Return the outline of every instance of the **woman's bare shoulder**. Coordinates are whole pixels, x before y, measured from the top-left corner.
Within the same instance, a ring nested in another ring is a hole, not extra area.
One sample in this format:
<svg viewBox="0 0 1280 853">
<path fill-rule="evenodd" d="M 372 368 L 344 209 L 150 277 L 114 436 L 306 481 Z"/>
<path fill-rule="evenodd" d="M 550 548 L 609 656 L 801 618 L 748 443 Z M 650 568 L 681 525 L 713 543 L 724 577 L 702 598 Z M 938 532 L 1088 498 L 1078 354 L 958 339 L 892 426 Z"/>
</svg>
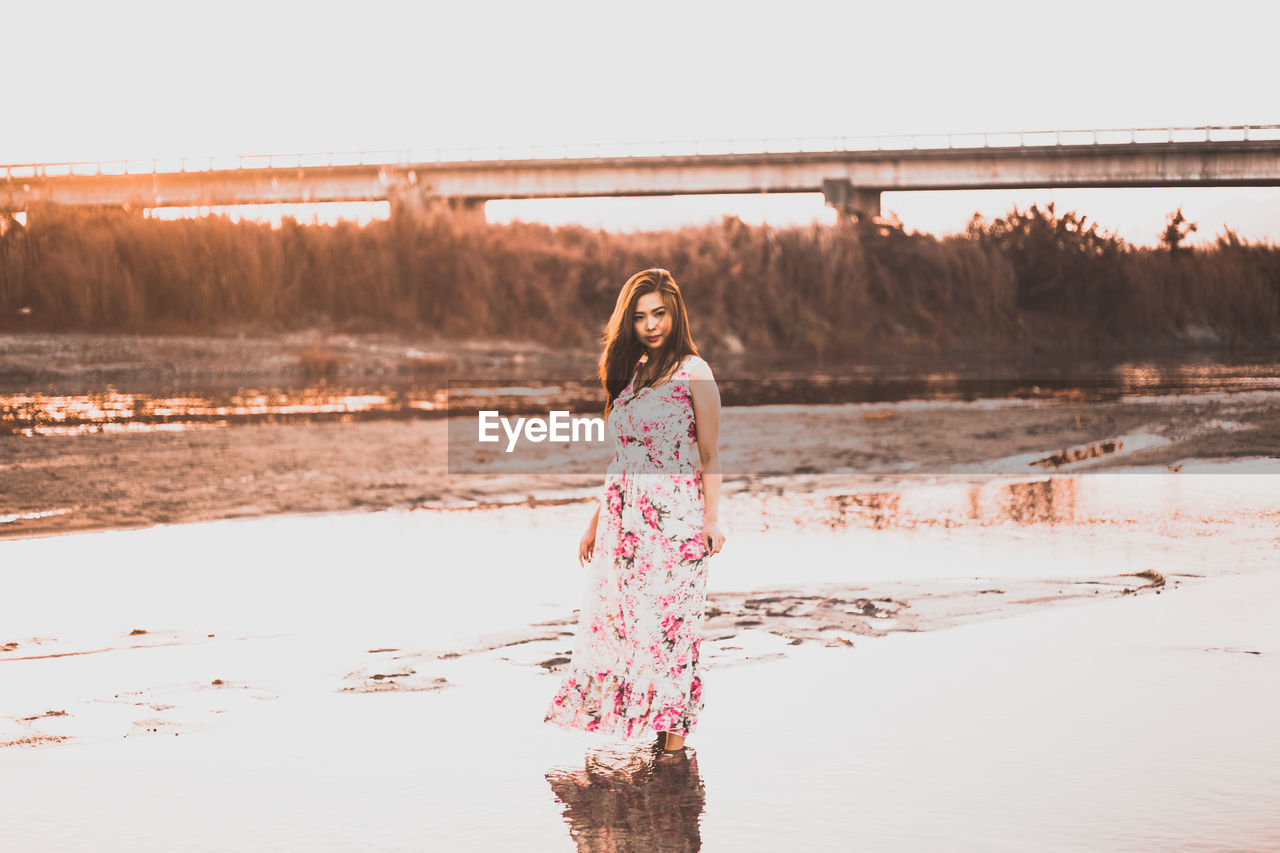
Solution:
<svg viewBox="0 0 1280 853">
<path fill-rule="evenodd" d="M 687 374 L 691 379 L 704 380 L 710 380 L 714 378 L 712 371 L 708 363 L 698 355 L 689 355 L 684 366 Z"/>
</svg>

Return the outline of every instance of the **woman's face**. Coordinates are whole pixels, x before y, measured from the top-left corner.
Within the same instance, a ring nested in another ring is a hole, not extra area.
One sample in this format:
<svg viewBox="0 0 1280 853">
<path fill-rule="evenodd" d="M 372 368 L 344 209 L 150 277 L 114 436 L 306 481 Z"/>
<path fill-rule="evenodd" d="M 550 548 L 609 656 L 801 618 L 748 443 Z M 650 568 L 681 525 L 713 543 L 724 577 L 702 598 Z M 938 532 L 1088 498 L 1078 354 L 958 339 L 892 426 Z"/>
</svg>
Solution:
<svg viewBox="0 0 1280 853">
<path fill-rule="evenodd" d="M 666 343 L 672 328 L 672 321 L 670 314 L 658 293 L 652 292 L 642 295 L 637 301 L 633 318 L 635 335 L 651 352 L 657 351 Z"/>
</svg>

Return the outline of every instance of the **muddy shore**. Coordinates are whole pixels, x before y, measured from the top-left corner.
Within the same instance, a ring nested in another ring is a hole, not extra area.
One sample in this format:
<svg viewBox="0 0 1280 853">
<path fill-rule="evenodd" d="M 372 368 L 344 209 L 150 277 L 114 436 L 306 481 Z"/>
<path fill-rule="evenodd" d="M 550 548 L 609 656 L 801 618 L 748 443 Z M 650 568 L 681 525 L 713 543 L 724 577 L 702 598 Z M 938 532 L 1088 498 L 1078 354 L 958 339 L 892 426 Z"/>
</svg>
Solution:
<svg viewBox="0 0 1280 853">
<path fill-rule="evenodd" d="M 233 426 L 191 423 L 165 428 L 90 429 L 63 435 L 0 434 L 0 537 L 24 537 L 73 531 L 282 514 L 592 500 L 610 456 L 604 446 L 564 474 L 546 453 L 518 469 L 497 460 L 488 474 L 450 472 L 448 421 L 406 413 L 363 417 L 340 413 L 266 418 Z M 1139 379 L 1104 398 L 1067 388 L 1003 399 L 912 400 L 803 406 L 727 406 L 721 432 L 727 494 L 771 491 L 771 479 L 785 476 L 788 490 L 872 490 L 877 477 L 895 475 L 1031 474 L 1137 466 L 1175 473 L 1186 459 L 1272 457 L 1280 452 L 1280 388 L 1266 363 L 1223 378 L 1203 365 L 1166 370 L 1187 393 L 1140 394 L 1160 377 L 1130 367 Z M 68 395 L 75 388 L 139 388 L 180 381 L 183 388 L 212 383 L 241 388 L 256 378 L 299 384 L 307 379 L 304 363 L 330 372 L 332 382 L 399 372 L 430 371 L 436 380 L 472 373 L 543 375 L 590 369 L 590 353 L 566 353 L 479 342 L 437 349 L 408 347 L 403 339 L 336 339 L 317 335 L 275 339 L 123 339 L 98 336 L 0 336 L 0 379 L 13 389 L 23 375 Z"/>
</svg>

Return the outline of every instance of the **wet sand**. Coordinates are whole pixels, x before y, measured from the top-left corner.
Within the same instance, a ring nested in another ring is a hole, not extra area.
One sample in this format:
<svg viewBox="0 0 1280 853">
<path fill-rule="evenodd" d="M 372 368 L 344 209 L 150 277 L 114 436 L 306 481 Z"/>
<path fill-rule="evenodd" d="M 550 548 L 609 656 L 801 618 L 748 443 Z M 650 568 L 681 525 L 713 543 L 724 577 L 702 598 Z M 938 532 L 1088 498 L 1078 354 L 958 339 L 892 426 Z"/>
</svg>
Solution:
<svg viewBox="0 0 1280 853">
<path fill-rule="evenodd" d="M 578 504 L 281 516 L 0 542 L 6 593 L 0 606 L 0 664 L 6 686 L 0 724 L 0 825 L 17 849 L 494 850 L 844 849 L 853 841 L 873 849 L 1271 849 L 1280 839 L 1279 745 L 1268 710 L 1280 699 L 1280 646 L 1271 606 L 1280 592 L 1274 487 L 1280 466 L 1189 461 L 1182 475 L 1137 471 L 1026 478 L 897 478 L 882 484 L 886 511 L 865 512 L 829 493 L 740 494 L 725 501 L 733 540 L 711 566 L 705 679 L 708 704 L 685 761 L 656 761 L 643 744 L 551 729 L 540 722 L 569 648 L 582 574 L 570 554 L 584 515 Z"/>
<path fill-rule="evenodd" d="M 512 461 L 499 454 L 472 469 L 485 475 L 450 474 L 449 431 L 468 424 L 428 417 L 388 391 L 373 405 L 364 396 L 333 413 L 323 400 L 299 407 L 296 397 L 355 388 L 354 383 L 420 376 L 430 389 L 454 375 L 575 376 L 590 370 L 590 355 L 495 342 L 429 342 L 396 336 L 354 336 L 313 331 L 268 338 L 131 337 L 84 335 L 0 335 L 0 393 L 66 395 L 97 389 L 82 405 L 99 406 L 102 388 L 149 389 L 174 396 L 165 406 L 172 409 L 197 387 L 252 397 L 249 383 L 258 381 L 294 394 L 294 402 L 258 416 L 250 405 L 234 427 L 197 419 L 170 423 L 124 394 L 120 417 L 63 434 L 2 434 L 23 424 L 23 412 L 0 412 L 0 538 L 280 514 L 590 499 L 610 456 L 606 446 L 576 454 L 570 464 L 550 445 Z M 1178 466 L 1188 459 L 1272 457 L 1280 446 L 1280 369 L 1270 362 L 1225 372 L 1211 364 L 1149 365 L 1137 363 L 1109 369 L 1120 391 L 1100 399 L 1079 387 L 1039 387 L 1005 377 L 1020 390 L 1018 397 L 805 405 L 727 406 L 722 431 L 724 467 L 730 492 L 770 492 L 772 478 L 789 477 L 789 489 L 843 487 L 856 493 L 885 474 L 1013 474 L 1105 469 L 1117 465 Z M 957 376 L 1011 371 L 1016 365 L 994 361 L 942 374 L 935 365 L 903 363 L 893 370 L 929 377 L 940 394 L 954 389 Z M 753 371 L 741 359 L 728 361 L 724 375 L 746 375 Z M 1185 393 L 1148 394 L 1144 389 L 1170 387 Z M 788 375 L 788 369 L 775 365 L 759 375 Z M 317 387 L 307 370 L 329 371 Z M 852 365 L 876 375 L 875 365 Z M 1044 366 L 1028 375 L 1053 373 Z"/>
<path fill-rule="evenodd" d="M 448 423 L 440 419 L 260 424 L 223 428 L 49 436 L 0 436 L 0 538 L 280 514 L 425 507 L 451 508 L 490 503 L 593 499 L 608 461 L 606 447 L 577 458 L 579 474 L 549 475 L 551 449 L 524 457 L 523 468 L 496 457 L 491 475 L 449 474 Z M 1280 452 L 1280 392 L 1257 391 L 1089 403 L 1042 400 L 745 407 L 726 407 L 722 428 L 727 492 L 772 492 L 775 478 L 787 478 L 789 489 L 872 489 L 878 477 L 908 473 L 928 475 L 1044 474 L 1139 464 L 1173 469 L 1190 459 L 1269 457 Z"/>
</svg>

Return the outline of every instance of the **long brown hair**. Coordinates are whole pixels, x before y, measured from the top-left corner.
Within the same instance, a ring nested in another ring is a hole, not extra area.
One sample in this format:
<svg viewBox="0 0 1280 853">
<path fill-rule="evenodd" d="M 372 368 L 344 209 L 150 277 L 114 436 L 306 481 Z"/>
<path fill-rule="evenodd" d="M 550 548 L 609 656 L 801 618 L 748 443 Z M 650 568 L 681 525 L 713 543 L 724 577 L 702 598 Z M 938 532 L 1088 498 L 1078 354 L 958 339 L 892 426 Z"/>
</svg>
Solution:
<svg viewBox="0 0 1280 853">
<path fill-rule="evenodd" d="M 610 411 L 614 401 L 628 384 L 646 348 L 636 335 L 633 318 L 638 300 L 647 293 L 658 293 L 672 320 L 671 331 L 660 350 L 650 355 L 642 375 L 637 378 L 636 391 L 651 384 L 668 373 L 688 355 L 699 355 L 692 339 L 687 313 L 681 290 L 669 271 L 658 267 L 635 272 L 623 286 L 601 340 L 602 350 L 599 361 L 598 376 L 606 391 L 606 414 Z"/>
</svg>

